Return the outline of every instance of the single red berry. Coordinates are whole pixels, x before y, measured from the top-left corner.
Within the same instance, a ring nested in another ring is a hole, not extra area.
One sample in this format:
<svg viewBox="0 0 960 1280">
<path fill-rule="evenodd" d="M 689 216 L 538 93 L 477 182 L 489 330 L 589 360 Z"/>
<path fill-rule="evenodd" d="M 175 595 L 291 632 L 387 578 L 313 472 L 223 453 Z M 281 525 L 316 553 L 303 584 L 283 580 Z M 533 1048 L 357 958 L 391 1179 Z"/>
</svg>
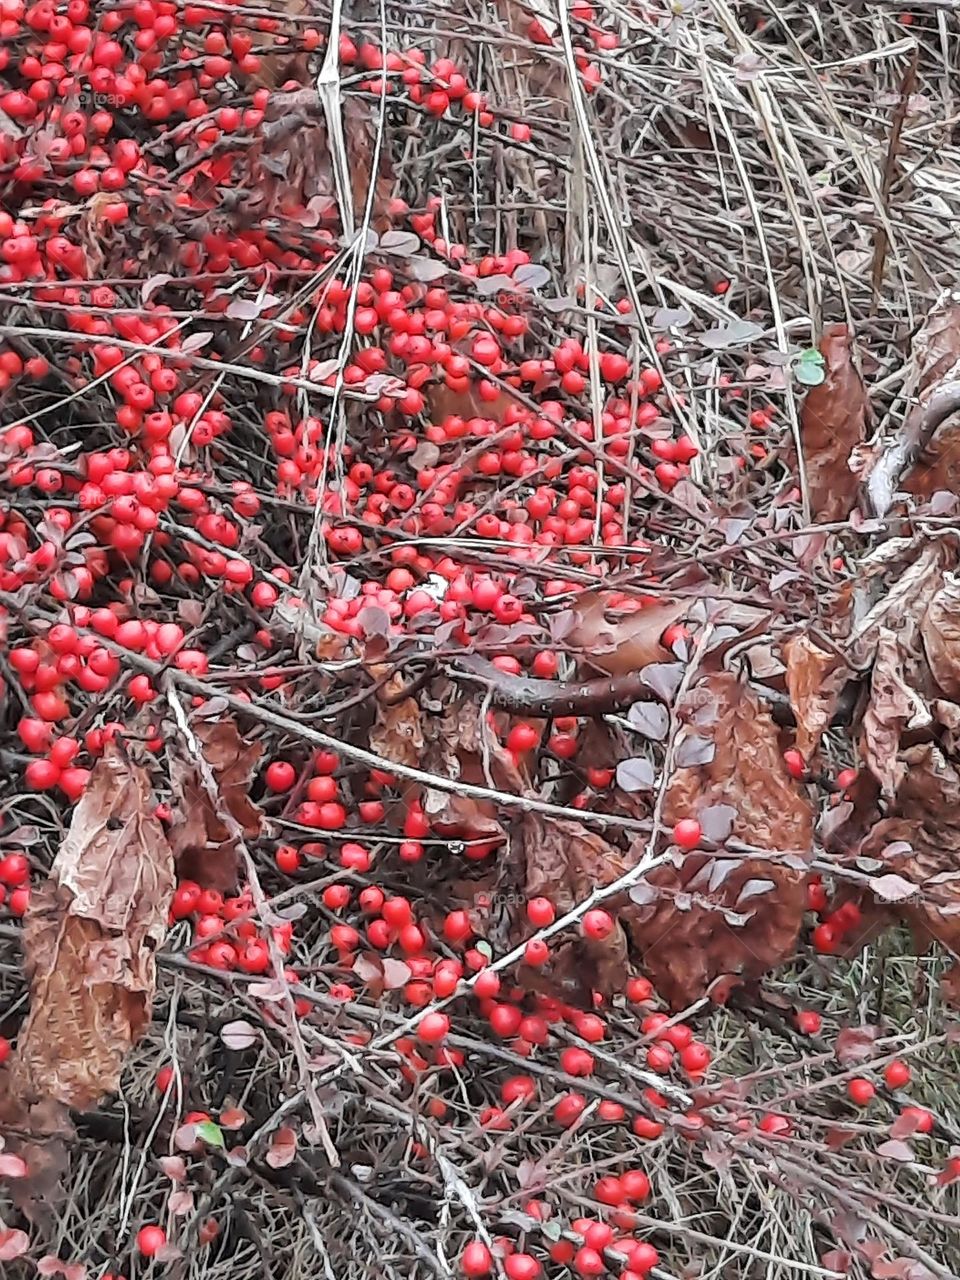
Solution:
<svg viewBox="0 0 960 1280">
<path fill-rule="evenodd" d="M 166 1243 L 166 1234 L 163 1228 L 155 1224 L 150 1224 L 141 1228 L 137 1234 L 136 1240 L 139 1251 L 146 1257 L 153 1257 Z"/>
<path fill-rule="evenodd" d="M 904 1088 L 911 1080 L 911 1071 L 909 1065 L 901 1060 L 894 1060 L 888 1064 L 884 1071 L 884 1080 L 890 1089 Z"/>
<path fill-rule="evenodd" d="M 816 950 L 822 954 L 835 954 L 839 948 L 839 936 L 836 927 L 830 923 L 824 922 L 817 926 L 811 935 L 813 944 Z"/>
<path fill-rule="evenodd" d="M 797 780 L 801 780 L 805 778 L 807 774 L 807 766 L 803 756 L 798 750 L 791 748 L 783 753 L 784 762 L 791 777 Z"/>
<path fill-rule="evenodd" d="M 582 931 L 585 937 L 592 940 L 602 940 L 609 936 L 613 930 L 615 921 L 607 911 L 595 908 L 587 911 L 582 920 Z"/>
<path fill-rule="evenodd" d="M 673 841 L 680 848 L 688 851 L 697 847 L 700 843 L 703 834 L 701 824 L 694 819 L 686 818 L 677 822 L 673 828 Z"/>
<path fill-rule="evenodd" d="M 876 1089 L 870 1080 L 862 1077 L 858 1077 L 850 1080 L 847 1084 L 847 1094 L 853 1102 L 861 1106 L 866 1105 L 875 1097 Z"/>
<path fill-rule="evenodd" d="M 487 1276 L 493 1268 L 493 1259 L 489 1248 L 481 1241 L 473 1240 L 465 1247 L 460 1259 L 460 1268 L 463 1276 L 473 1279 Z"/>
<path fill-rule="evenodd" d="M 437 1043 L 444 1039 L 449 1032 L 450 1024 L 449 1018 L 441 1013 L 432 1013 L 424 1016 L 420 1021 L 417 1027 L 417 1033 L 420 1039 L 428 1043 Z"/>
<path fill-rule="evenodd" d="M 293 765 L 284 761 L 274 761 L 268 766 L 265 776 L 266 785 L 271 791 L 280 793 L 288 791 L 294 784 L 296 780 L 296 771 Z"/>
<path fill-rule="evenodd" d="M 689 1074 L 694 1075 L 700 1074 L 706 1070 L 711 1060 L 711 1054 L 707 1045 L 699 1042 L 692 1042 L 681 1050 L 680 1057 L 682 1066 Z"/>
<path fill-rule="evenodd" d="M 542 928 L 553 923 L 555 916 L 555 910 L 553 905 L 547 897 L 535 897 L 527 903 L 526 912 L 529 923 L 537 928 Z"/>
<path fill-rule="evenodd" d="M 803 1034 L 810 1035 L 815 1035 L 820 1032 L 822 1025 L 822 1018 L 817 1012 L 810 1010 L 800 1010 L 796 1015 L 796 1022 L 798 1030 Z"/>
</svg>

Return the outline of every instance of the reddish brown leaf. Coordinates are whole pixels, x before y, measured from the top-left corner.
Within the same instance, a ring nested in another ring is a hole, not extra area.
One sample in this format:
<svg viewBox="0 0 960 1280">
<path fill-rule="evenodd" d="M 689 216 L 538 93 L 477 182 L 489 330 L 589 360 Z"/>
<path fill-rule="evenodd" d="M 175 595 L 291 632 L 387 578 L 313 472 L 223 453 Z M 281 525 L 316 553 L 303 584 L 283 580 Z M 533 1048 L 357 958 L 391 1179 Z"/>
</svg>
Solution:
<svg viewBox="0 0 960 1280">
<path fill-rule="evenodd" d="M 902 435 L 908 441 L 922 433 L 922 422 L 933 397 L 946 385 L 960 378 L 960 299 L 955 292 L 946 292 L 932 309 L 914 339 L 911 354 L 914 370 L 915 402 L 904 424 Z M 960 428 L 950 421 L 928 441 L 921 441 L 925 448 L 903 480 L 902 488 L 916 497 L 927 498 L 941 490 L 957 493 L 960 486 Z"/>
<path fill-rule="evenodd" d="M 824 383 L 808 390 L 802 405 L 800 426 L 803 457 L 813 516 L 821 523 L 846 519 L 856 503 L 859 480 L 849 466 L 852 451 L 866 440 L 869 402 L 863 382 L 851 359 L 851 336 L 845 325 L 833 325 L 826 330 L 819 346 L 827 368 Z"/>
<path fill-rule="evenodd" d="M 170 830 L 170 842 L 176 861 L 178 875 L 220 892 L 236 889 L 240 856 L 237 842 L 217 812 L 205 787 L 195 764 L 174 756 L 171 768 L 173 790 L 179 801 Z M 196 721 L 192 728 L 215 779 L 222 804 L 247 837 L 256 837 L 262 828 L 262 813 L 249 797 L 250 786 L 262 752 L 262 744 L 243 740 L 232 718 Z"/>
<path fill-rule="evenodd" d="M 691 690 L 679 712 L 685 720 L 700 724 L 712 718 L 713 759 L 702 765 L 676 771 L 668 789 L 664 815 L 668 827 L 680 818 L 721 812 L 731 835 L 774 856 L 722 857 L 696 851 L 685 855 L 679 866 L 659 866 L 646 879 L 658 892 L 658 900 L 625 918 L 630 935 L 658 992 L 676 1009 L 685 1006 L 711 990 L 716 998 L 734 985 L 757 978 L 792 955 L 806 904 L 805 872 L 775 856 L 790 851 L 799 860 L 809 855 L 812 837 L 812 811 L 806 799 L 787 775 L 775 725 L 753 692 L 729 672 L 710 674 Z M 764 892 L 753 892 L 762 883 Z"/>
<path fill-rule="evenodd" d="M 783 647 L 783 654 L 786 665 L 785 679 L 797 725 L 796 746 L 806 762 L 811 762 L 834 713 L 840 693 L 849 674 L 848 668 L 834 652 L 823 649 L 807 634 L 800 633 L 789 640 Z"/>
<path fill-rule="evenodd" d="M 20 1229 L 7 1229 L 0 1227 L 0 1262 L 13 1261 L 27 1253 L 30 1246 L 29 1237 Z"/>
<path fill-rule="evenodd" d="M 883 794 L 889 798 L 895 794 L 904 776 L 905 767 L 899 756 L 901 736 L 906 726 L 917 727 L 931 718 L 915 691 L 904 680 L 904 657 L 900 640 L 891 630 L 880 628 L 871 680 L 870 700 L 863 717 L 861 747 L 863 759 L 881 786 Z"/>
<path fill-rule="evenodd" d="M 24 946 L 31 983 L 31 1009 L 19 1039 L 13 1073 L 15 1084 L 28 1096 L 47 1097 L 79 1110 L 93 1107 L 104 1095 L 117 1090 L 124 1058 L 149 1024 L 155 984 L 155 953 L 163 940 L 174 881 L 171 851 L 158 820 L 153 816 L 154 803 L 147 775 L 111 745 L 93 771 L 47 881 L 35 890 L 24 930 Z"/>
<path fill-rule="evenodd" d="M 843 1028 L 835 1039 L 835 1055 L 842 1066 L 852 1066 L 868 1060 L 873 1056 L 875 1043 L 879 1035 L 879 1029 L 873 1026 Z"/>
<path fill-rule="evenodd" d="M 608 618 L 604 595 L 586 591 L 578 598 L 573 625 L 565 637 L 566 642 L 587 654 L 590 664 L 612 675 L 620 675 L 638 671 L 653 664 L 670 662 L 672 655 L 660 642 L 665 630 L 684 616 L 688 606 L 683 602 L 668 602 Z"/>
<path fill-rule="evenodd" d="M 920 628 L 924 650 L 934 679 L 944 693 L 952 699 L 960 699 L 960 576 L 946 572 L 939 588 L 926 609 Z"/>
<path fill-rule="evenodd" d="M 285 1167 L 292 1163 L 296 1156 L 297 1146 L 297 1140 L 295 1131 L 287 1125 L 277 1130 L 265 1155 L 266 1162 L 273 1168 L 280 1168 Z"/>
<path fill-rule="evenodd" d="M 376 711 L 377 719 L 370 731 L 370 748 L 391 762 L 408 766 L 418 766 L 423 757 L 424 743 L 419 705 L 413 697 L 403 699 L 393 705 L 388 705 L 381 696 L 377 701 Z M 402 675 L 394 675 L 383 688 L 382 695 L 394 695 L 405 685 Z"/>
</svg>

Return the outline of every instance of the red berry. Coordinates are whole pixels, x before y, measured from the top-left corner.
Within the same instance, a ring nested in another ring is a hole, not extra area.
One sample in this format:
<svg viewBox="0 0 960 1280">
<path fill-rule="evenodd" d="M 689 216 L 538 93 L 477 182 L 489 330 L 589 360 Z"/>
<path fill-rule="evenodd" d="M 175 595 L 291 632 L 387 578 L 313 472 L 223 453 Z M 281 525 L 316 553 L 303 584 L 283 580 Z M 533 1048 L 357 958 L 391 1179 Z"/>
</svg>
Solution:
<svg viewBox="0 0 960 1280">
<path fill-rule="evenodd" d="M 142 1227 L 137 1234 L 136 1240 L 139 1251 L 146 1257 L 153 1257 L 166 1243 L 166 1233 L 160 1225 L 152 1224 Z"/>
<path fill-rule="evenodd" d="M 274 761 L 268 766 L 265 776 L 266 785 L 270 790 L 278 793 L 287 791 L 293 786 L 297 776 L 294 766 L 284 761 Z"/>
<path fill-rule="evenodd" d="M 798 1030 L 803 1034 L 810 1035 L 815 1035 L 820 1032 L 822 1025 L 822 1019 L 820 1015 L 814 1011 L 810 1010 L 800 1010 L 796 1016 L 796 1022 Z"/>
<path fill-rule="evenodd" d="M 681 849 L 689 851 L 697 847 L 702 839 L 702 829 L 700 823 L 694 819 L 686 818 L 678 821 L 673 828 L 673 841 Z"/>
<path fill-rule="evenodd" d="M 493 1268 L 493 1259 L 489 1248 L 481 1241 L 474 1240 L 465 1247 L 460 1259 L 460 1268 L 463 1276 L 470 1278 L 478 1278 L 487 1276 Z"/>
<path fill-rule="evenodd" d="M 850 1080 L 847 1084 L 847 1093 L 851 1100 L 858 1105 L 862 1106 L 867 1104 L 875 1097 L 876 1089 L 872 1082 L 862 1076 Z"/>
<path fill-rule="evenodd" d="M 542 928 L 552 924 L 555 918 L 555 910 L 553 905 L 547 897 L 537 897 L 532 899 L 527 903 L 526 912 L 529 923 L 537 928 Z"/>
<path fill-rule="evenodd" d="M 450 1024 L 449 1018 L 441 1013 L 431 1013 L 424 1016 L 420 1021 L 417 1027 L 417 1033 L 421 1040 L 428 1043 L 436 1043 L 444 1039 L 449 1032 Z"/>
<path fill-rule="evenodd" d="M 590 909 L 584 916 L 582 922 L 582 930 L 585 937 L 594 940 L 601 940 L 609 936 L 613 930 L 615 922 L 609 913 L 601 909 Z"/>
<path fill-rule="evenodd" d="M 890 1089 L 904 1088 L 911 1081 L 911 1071 L 909 1065 L 901 1060 L 895 1060 L 888 1064 L 884 1071 L 884 1081 Z"/>
</svg>

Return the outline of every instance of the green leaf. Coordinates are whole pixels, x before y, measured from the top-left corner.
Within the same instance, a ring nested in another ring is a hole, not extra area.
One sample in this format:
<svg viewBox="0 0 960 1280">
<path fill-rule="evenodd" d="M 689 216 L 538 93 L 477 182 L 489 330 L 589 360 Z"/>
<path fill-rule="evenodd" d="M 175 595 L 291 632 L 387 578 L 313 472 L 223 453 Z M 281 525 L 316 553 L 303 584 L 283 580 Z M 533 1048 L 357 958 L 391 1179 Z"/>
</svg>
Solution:
<svg viewBox="0 0 960 1280">
<path fill-rule="evenodd" d="M 541 1224 L 541 1233 L 549 1240 L 553 1242 L 559 1241 L 562 1236 L 562 1224 L 557 1220 L 549 1219 Z"/>
<path fill-rule="evenodd" d="M 794 365 L 794 373 L 798 382 L 805 386 L 816 386 L 822 384 L 826 377 L 825 362 L 822 353 L 813 347 L 800 353 Z"/>
<path fill-rule="evenodd" d="M 219 1126 L 210 1120 L 195 1124 L 196 1136 L 208 1145 L 221 1149 L 225 1149 L 225 1142 L 223 1134 Z"/>
</svg>

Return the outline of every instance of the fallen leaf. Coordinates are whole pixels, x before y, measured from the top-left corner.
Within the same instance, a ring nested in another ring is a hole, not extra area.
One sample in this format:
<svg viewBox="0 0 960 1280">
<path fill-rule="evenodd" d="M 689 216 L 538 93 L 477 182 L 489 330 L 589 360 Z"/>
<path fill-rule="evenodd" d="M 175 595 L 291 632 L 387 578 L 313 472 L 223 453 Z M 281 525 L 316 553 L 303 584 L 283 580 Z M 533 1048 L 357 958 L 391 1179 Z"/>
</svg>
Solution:
<svg viewBox="0 0 960 1280">
<path fill-rule="evenodd" d="M 6 1229 L 0 1228 L 0 1261 L 13 1261 L 22 1256 L 29 1251 L 30 1245 L 29 1238 L 24 1231 L 17 1229 Z"/>
<path fill-rule="evenodd" d="M 273 1168 L 281 1168 L 290 1165 L 296 1157 L 297 1145 L 296 1131 L 286 1125 L 277 1130 L 265 1155 L 266 1162 Z"/>
<path fill-rule="evenodd" d="M 799 633 L 789 639 L 782 649 L 786 667 L 785 680 L 797 726 L 796 746 L 808 765 L 814 759 L 824 732 L 829 727 L 841 691 L 849 675 L 849 670 L 836 653 L 823 649 L 807 633 Z"/>
<path fill-rule="evenodd" d="M 572 625 L 565 638 L 569 645 L 584 652 L 593 666 L 614 676 L 634 672 L 658 662 L 667 662 L 671 654 L 660 642 L 664 631 L 683 617 L 687 610 L 686 602 L 673 602 L 649 606 L 618 616 L 608 617 L 604 594 L 595 592 L 583 592 L 577 601 Z"/>
<path fill-rule="evenodd" d="M 863 759 L 881 786 L 883 794 L 888 798 L 894 796 L 904 776 L 905 766 L 899 756 L 901 737 L 906 726 L 921 721 L 925 713 L 928 723 L 931 718 L 917 695 L 907 684 L 903 675 L 905 661 L 901 641 L 892 631 L 881 627 L 871 678 L 869 702 L 862 720 L 861 752 Z"/>
<path fill-rule="evenodd" d="M 197 765 L 175 753 L 171 763 L 171 784 L 178 801 L 169 830 L 170 844 L 174 853 L 179 878 L 193 880 L 205 887 L 224 893 L 234 890 L 237 886 L 240 856 L 237 840 L 218 813 L 203 783 Z M 249 791 L 262 751 L 261 743 L 244 741 L 234 720 L 222 716 L 214 720 L 196 720 L 193 731 L 216 782 L 221 803 L 246 836 L 252 838 L 260 834 L 263 814 L 250 798 Z"/>
<path fill-rule="evenodd" d="M 224 1045 L 233 1050 L 240 1051 L 248 1048 L 255 1044 L 259 1037 L 258 1033 L 250 1023 L 239 1019 L 223 1026 L 220 1033 L 220 1038 Z"/>
<path fill-rule="evenodd" d="M 875 1043 L 879 1036 L 879 1029 L 874 1026 L 865 1025 L 858 1027 L 848 1027 L 841 1030 L 836 1037 L 834 1049 L 838 1061 L 842 1066 L 849 1067 L 868 1060 L 875 1054 Z"/>
<path fill-rule="evenodd" d="M 960 699 L 960 575 L 945 572 L 940 587 L 929 603 L 920 626 L 923 645 L 932 675 L 942 691 L 950 698 Z"/>
<path fill-rule="evenodd" d="M 681 817 L 695 817 L 710 825 L 710 839 L 733 837 L 770 853 L 721 858 L 698 850 L 681 856 L 680 865 L 663 865 L 651 871 L 646 879 L 659 891 L 658 901 L 621 918 L 655 988 L 674 1010 L 685 1007 L 708 992 L 725 993 L 734 985 L 757 978 L 792 956 L 806 907 L 805 864 L 812 847 L 813 817 L 810 805 L 787 773 L 780 748 L 777 728 L 752 689 L 728 671 L 706 675 L 686 695 L 676 712 L 689 724 L 704 710 L 716 718 L 712 730 L 713 758 L 700 766 L 676 771 L 667 790 L 663 821 L 668 828 Z M 798 856 L 799 866 L 788 865 L 781 855 L 788 851 Z M 751 911 L 746 915 L 737 910 L 745 891 Z"/>
<path fill-rule="evenodd" d="M 876 1154 L 884 1158 L 896 1160 L 901 1163 L 911 1163 L 915 1157 L 911 1148 L 903 1141 L 892 1139 L 879 1145 L 876 1149 Z"/>
<path fill-rule="evenodd" d="M 20 1035 L 12 1072 L 14 1093 L 49 1098 L 76 1110 L 92 1109 L 105 1094 L 117 1091 L 124 1058 L 149 1024 L 155 985 L 155 955 L 163 939 L 174 885 L 173 860 L 162 826 L 153 815 L 154 801 L 147 775 L 111 744 L 95 767 L 46 882 L 34 890 L 24 929 L 24 951 L 30 979 L 31 1008 Z"/>
<path fill-rule="evenodd" d="M 869 402 L 863 382 L 851 359 L 851 336 L 845 325 L 833 325 L 826 330 L 819 346 L 825 364 L 825 377 L 820 385 L 811 387 L 804 398 L 799 419 L 803 458 L 812 511 L 817 522 L 830 522 L 845 519 L 856 504 L 859 480 L 848 465 L 852 451 L 866 440 L 869 415 Z"/>
</svg>

